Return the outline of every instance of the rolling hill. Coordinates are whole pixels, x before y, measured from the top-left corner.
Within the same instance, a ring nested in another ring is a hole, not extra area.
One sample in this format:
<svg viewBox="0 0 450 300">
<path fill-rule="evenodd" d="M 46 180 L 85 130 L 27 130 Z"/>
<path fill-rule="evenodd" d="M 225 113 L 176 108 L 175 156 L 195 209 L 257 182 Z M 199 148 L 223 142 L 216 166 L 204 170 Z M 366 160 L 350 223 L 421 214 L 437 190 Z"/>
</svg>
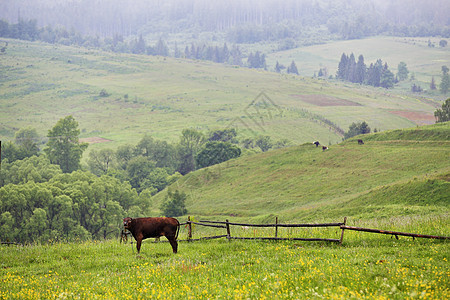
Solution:
<svg viewBox="0 0 450 300">
<path fill-rule="evenodd" d="M 358 145 L 356 137 L 330 147 L 325 151 L 310 143 L 236 159 L 188 174 L 170 187 L 185 192 L 188 196 L 186 202 L 189 215 L 209 217 L 230 217 L 241 219 L 260 221 L 269 220 L 273 223 L 273 216 L 277 215 L 284 220 L 309 221 L 325 220 L 330 221 L 340 220 L 346 216 L 355 220 L 386 219 L 405 216 L 435 216 L 447 218 L 450 211 L 450 122 L 428 126 L 382 132 L 363 136 L 365 145 Z M 165 198 L 165 191 L 156 195 L 154 207 Z"/>
<path fill-rule="evenodd" d="M 275 51 L 267 55 L 267 63 L 270 69 L 274 69 L 277 61 L 288 67 L 292 60 L 298 63 L 300 75 L 307 76 L 313 76 L 313 74 L 317 74 L 320 68 L 327 68 L 329 75 L 335 76 L 342 53 L 349 55 L 353 53 L 357 61 L 359 55 L 363 55 L 367 66 L 379 59 L 387 63 L 391 71 L 396 74 L 397 72 L 397 67 L 400 62 L 405 62 L 410 73 L 408 80 L 401 82 L 399 88 L 394 89 L 397 91 L 402 89 L 406 91 L 410 91 L 411 86 L 414 82 L 426 90 L 425 96 L 437 99 L 445 99 L 450 95 L 443 95 L 436 91 L 432 92 L 429 88 L 432 77 L 435 76 L 435 81 L 439 83 L 442 74 L 441 67 L 450 64 L 450 47 L 439 47 L 440 38 L 436 37 L 410 38 L 412 37 L 372 37 L 370 38 L 329 42 L 327 43 L 297 48 L 284 51 Z M 415 76 L 415 80 L 411 80 L 411 76 Z"/>
<path fill-rule="evenodd" d="M 145 134 L 168 141 L 177 141 L 183 128 L 194 128 L 202 130 L 235 127 L 241 137 L 253 137 L 257 135 L 270 135 L 274 141 L 288 139 L 293 144 L 300 144 L 319 139 L 324 144 L 336 144 L 342 140 L 342 134 L 352 122 L 367 120 L 372 129 L 385 130 L 434 123 L 433 113 L 441 102 L 405 94 L 396 94 L 390 90 L 363 87 L 339 82 L 322 80 L 200 61 L 149 56 L 111 53 L 91 49 L 5 39 L 9 43 L 6 52 L 0 56 L 0 140 L 11 140 L 16 130 L 29 126 L 37 129 L 44 143 L 47 132 L 62 117 L 73 115 L 78 122 L 82 138 L 104 143 L 92 143 L 88 149 L 113 148 L 126 143 L 136 143 Z"/>
</svg>

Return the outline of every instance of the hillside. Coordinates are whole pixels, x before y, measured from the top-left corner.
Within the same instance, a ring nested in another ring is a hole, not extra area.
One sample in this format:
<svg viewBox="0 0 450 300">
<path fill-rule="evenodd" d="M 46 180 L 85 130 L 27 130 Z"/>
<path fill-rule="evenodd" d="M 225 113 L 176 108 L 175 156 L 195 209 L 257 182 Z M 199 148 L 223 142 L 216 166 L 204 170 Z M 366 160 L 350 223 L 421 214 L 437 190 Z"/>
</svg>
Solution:
<svg viewBox="0 0 450 300">
<path fill-rule="evenodd" d="M 441 69 L 442 65 L 449 65 L 450 47 L 438 47 L 440 39 L 436 37 L 432 38 L 392 37 L 372 37 L 370 38 L 330 42 L 318 45 L 297 48 L 284 51 L 275 51 L 267 55 L 267 63 L 270 69 L 275 69 L 276 60 L 288 67 L 292 60 L 298 63 L 300 75 L 311 76 L 316 73 L 317 74 L 320 68 L 327 68 L 329 75 L 335 76 L 342 53 L 349 55 L 353 53 L 357 60 L 359 55 L 363 55 L 366 64 L 375 63 L 377 59 L 381 59 L 386 62 L 393 73 L 397 74 L 397 67 L 400 62 L 405 62 L 410 73 L 410 77 L 413 73 L 416 80 L 410 82 L 410 78 L 401 84 L 409 91 L 413 82 L 422 86 L 425 90 L 429 90 L 432 75 L 439 84 L 442 73 Z M 450 95 L 444 95 L 427 91 L 426 96 L 439 99 L 440 97 L 444 98 Z M 433 44 L 430 48 L 429 43 Z"/>
<path fill-rule="evenodd" d="M 88 150 L 107 147 L 114 148 L 125 143 L 136 143 L 144 134 L 170 141 L 177 141 L 182 129 L 193 128 L 204 130 L 231 127 L 237 128 L 240 136 L 270 135 L 274 141 L 287 139 L 296 145 L 319 139 L 325 144 L 335 144 L 342 140 L 340 132 L 347 129 L 352 122 L 366 120 L 372 128 L 383 130 L 409 127 L 419 124 L 434 123 L 433 113 L 441 104 L 433 100 L 395 94 L 389 90 L 359 87 L 338 82 L 327 81 L 200 61 L 139 55 L 119 54 L 76 47 L 56 46 L 43 43 L 12 40 L 3 40 L 8 42 L 7 52 L 1 55 L 0 74 L 0 139 L 4 141 L 12 139 L 16 130 L 29 126 L 34 127 L 43 138 L 59 119 L 72 114 L 78 122 L 82 138 L 94 138 L 105 143 L 92 144 Z"/>
<path fill-rule="evenodd" d="M 325 152 L 310 143 L 237 159 L 191 173 L 174 184 L 169 188 L 183 191 L 188 194 L 187 205 L 188 214 L 212 217 L 224 216 L 259 220 L 272 219 L 275 214 L 285 220 L 339 220 L 345 216 L 363 220 L 389 218 L 406 215 L 448 216 L 450 209 L 450 162 L 450 123 L 400 130 L 389 131 L 363 136 L 365 144 L 359 146 L 355 138 L 330 147 Z M 155 198 L 156 203 L 164 198 L 164 193 L 160 193 Z"/>
</svg>

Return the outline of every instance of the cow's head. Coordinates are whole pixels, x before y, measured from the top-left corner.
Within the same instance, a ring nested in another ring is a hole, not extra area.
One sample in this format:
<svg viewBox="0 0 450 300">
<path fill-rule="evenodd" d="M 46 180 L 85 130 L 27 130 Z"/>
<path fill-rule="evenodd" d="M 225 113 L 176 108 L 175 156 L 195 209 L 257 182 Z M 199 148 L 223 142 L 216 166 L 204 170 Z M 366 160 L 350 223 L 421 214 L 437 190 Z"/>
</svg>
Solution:
<svg viewBox="0 0 450 300">
<path fill-rule="evenodd" d="M 123 219 L 123 224 L 125 229 L 129 229 L 131 226 L 131 224 L 132 218 L 128 217 Z"/>
</svg>

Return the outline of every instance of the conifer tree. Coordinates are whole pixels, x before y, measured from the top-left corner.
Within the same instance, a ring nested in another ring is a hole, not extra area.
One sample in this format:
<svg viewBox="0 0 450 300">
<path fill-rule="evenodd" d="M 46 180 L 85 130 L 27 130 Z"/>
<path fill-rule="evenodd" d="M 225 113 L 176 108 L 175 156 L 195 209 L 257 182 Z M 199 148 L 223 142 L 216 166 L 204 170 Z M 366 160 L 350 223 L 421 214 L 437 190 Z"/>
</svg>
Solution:
<svg viewBox="0 0 450 300">
<path fill-rule="evenodd" d="M 437 89 L 434 77 L 433 75 L 431 80 L 430 87 L 431 90 L 435 90 Z"/>
<path fill-rule="evenodd" d="M 394 85 L 394 75 L 389 69 L 387 64 L 386 62 L 382 70 L 382 72 L 380 78 L 380 86 L 386 88 L 392 88 Z"/>
<path fill-rule="evenodd" d="M 365 80 L 367 69 L 367 68 L 364 62 L 364 58 L 362 54 L 358 57 L 358 61 L 356 65 L 355 76 L 355 80 L 354 82 L 362 84 Z"/>
<path fill-rule="evenodd" d="M 341 59 L 338 66 L 338 70 L 336 75 L 337 79 L 344 80 L 347 78 L 347 73 L 348 57 L 344 52 L 341 57 Z"/>
<path fill-rule="evenodd" d="M 442 77 L 440 86 L 440 90 L 442 94 L 445 94 L 449 91 L 450 87 L 450 82 L 449 69 L 446 65 L 442 66 Z"/>
<path fill-rule="evenodd" d="M 356 82 L 355 80 L 356 66 L 355 57 L 353 53 L 352 52 L 348 59 L 347 63 L 346 78 L 344 78 L 348 81 L 352 82 Z"/>
<path fill-rule="evenodd" d="M 292 61 L 290 65 L 287 70 L 288 73 L 299 75 L 299 73 L 297 67 L 295 63 L 295 61 Z"/>
</svg>

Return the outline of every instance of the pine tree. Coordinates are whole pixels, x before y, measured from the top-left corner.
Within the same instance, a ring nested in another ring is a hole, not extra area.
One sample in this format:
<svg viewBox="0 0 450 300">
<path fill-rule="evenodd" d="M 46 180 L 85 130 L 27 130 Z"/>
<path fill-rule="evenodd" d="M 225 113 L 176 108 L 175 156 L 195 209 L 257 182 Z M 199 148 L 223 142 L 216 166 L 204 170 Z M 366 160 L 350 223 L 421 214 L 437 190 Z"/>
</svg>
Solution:
<svg viewBox="0 0 450 300">
<path fill-rule="evenodd" d="M 290 73 L 294 74 L 299 75 L 299 73 L 296 65 L 294 61 L 292 61 L 290 66 L 288 67 L 287 72 Z"/>
<path fill-rule="evenodd" d="M 361 55 L 358 57 L 358 61 L 356 66 L 355 77 L 355 82 L 361 84 L 365 82 L 365 81 L 367 70 L 366 64 L 365 64 L 363 55 Z"/>
<path fill-rule="evenodd" d="M 225 42 L 222 50 L 222 62 L 227 63 L 229 62 L 230 54 L 230 52 L 226 43 Z"/>
<path fill-rule="evenodd" d="M 381 78 L 383 71 L 383 65 L 381 59 L 378 59 L 375 64 L 371 64 L 368 71 L 367 78 L 367 84 L 373 86 L 378 87 L 380 86 Z"/>
<path fill-rule="evenodd" d="M 276 62 L 275 71 L 278 73 L 282 72 L 281 71 L 280 65 L 278 61 Z"/>
<path fill-rule="evenodd" d="M 346 80 L 351 82 L 355 82 L 356 64 L 355 57 L 353 53 L 352 52 L 348 59 L 347 63 Z"/>
<path fill-rule="evenodd" d="M 446 65 L 442 66 L 442 73 L 443 73 L 440 86 L 440 90 L 442 94 L 446 94 L 449 91 L 450 87 L 450 82 L 449 69 Z"/>
<path fill-rule="evenodd" d="M 142 35 L 142 33 L 139 37 L 139 39 L 135 40 L 134 46 L 132 48 L 132 53 L 137 54 L 141 54 L 145 53 L 146 49 L 146 45 Z"/>
<path fill-rule="evenodd" d="M 242 54 L 238 46 L 234 46 L 231 52 L 231 63 L 234 65 L 241 66 L 242 64 Z"/>
<path fill-rule="evenodd" d="M 380 78 L 380 86 L 386 88 L 392 88 L 394 85 L 394 75 L 389 69 L 387 64 L 386 62 L 382 70 L 382 72 Z"/>
<path fill-rule="evenodd" d="M 437 89 L 434 77 L 433 75 L 431 80 L 430 87 L 431 90 L 435 90 Z"/>
<path fill-rule="evenodd" d="M 180 58 L 182 56 L 181 52 L 178 47 L 177 43 L 175 41 L 174 52 L 174 57 L 176 58 Z"/>
<path fill-rule="evenodd" d="M 169 56 L 169 51 L 168 47 L 164 41 L 160 38 L 155 48 L 155 53 L 156 55 L 165 56 Z"/>
<path fill-rule="evenodd" d="M 338 70 L 336 75 L 337 79 L 344 80 L 347 78 L 347 73 L 348 57 L 344 52 L 341 57 L 341 59 L 338 66 Z"/>
</svg>

